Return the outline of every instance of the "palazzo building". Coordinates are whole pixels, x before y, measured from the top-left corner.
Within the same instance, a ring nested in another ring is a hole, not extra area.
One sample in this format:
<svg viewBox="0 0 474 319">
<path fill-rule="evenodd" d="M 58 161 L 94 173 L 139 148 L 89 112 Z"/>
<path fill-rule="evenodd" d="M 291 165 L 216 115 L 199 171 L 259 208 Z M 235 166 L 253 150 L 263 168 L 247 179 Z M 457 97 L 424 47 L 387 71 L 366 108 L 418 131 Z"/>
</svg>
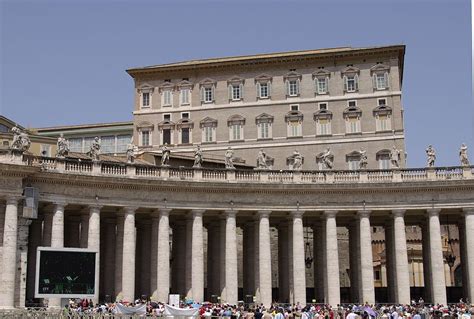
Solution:
<svg viewBox="0 0 474 319">
<path fill-rule="evenodd" d="M 405 45 L 395 45 L 383 47 L 363 48 L 349 47 L 187 61 L 126 70 L 135 80 L 134 133 L 135 143 L 145 150 L 159 152 L 160 145 L 171 144 L 175 153 L 192 153 L 194 144 L 200 144 L 205 153 L 222 157 L 229 145 L 249 164 L 254 164 L 258 151 L 263 148 L 274 160 L 274 169 L 287 169 L 286 159 L 296 148 L 304 158 L 303 169 L 322 169 L 318 155 L 328 148 L 334 153 L 335 169 L 358 169 L 361 150 L 366 150 L 368 158 L 368 168 L 390 168 L 390 151 L 395 146 L 400 152 L 400 164 L 405 167 L 405 148 L 401 94 Z"/>
</svg>

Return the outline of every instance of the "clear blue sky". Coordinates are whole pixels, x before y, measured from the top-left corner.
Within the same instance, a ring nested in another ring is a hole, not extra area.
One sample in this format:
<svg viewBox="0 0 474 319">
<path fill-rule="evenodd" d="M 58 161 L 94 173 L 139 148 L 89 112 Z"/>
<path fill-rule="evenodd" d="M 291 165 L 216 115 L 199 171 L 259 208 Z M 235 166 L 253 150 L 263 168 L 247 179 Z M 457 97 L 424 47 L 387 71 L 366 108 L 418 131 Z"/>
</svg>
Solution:
<svg viewBox="0 0 474 319">
<path fill-rule="evenodd" d="M 469 0 L 428 0 L 296 1 L 120 1 L 44 1 L 0 0 L 1 51 L 0 113 L 28 127 L 132 120 L 133 81 L 124 71 L 128 68 L 190 59 L 343 46 L 369 46 L 405 43 L 406 49 L 403 89 L 408 166 L 416 167 L 425 165 L 425 147 L 433 143 L 438 153 L 437 165 L 458 165 L 458 149 L 462 142 L 468 143 L 472 164 L 474 156 L 471 50 L 471 13 Z"/>
</svg>

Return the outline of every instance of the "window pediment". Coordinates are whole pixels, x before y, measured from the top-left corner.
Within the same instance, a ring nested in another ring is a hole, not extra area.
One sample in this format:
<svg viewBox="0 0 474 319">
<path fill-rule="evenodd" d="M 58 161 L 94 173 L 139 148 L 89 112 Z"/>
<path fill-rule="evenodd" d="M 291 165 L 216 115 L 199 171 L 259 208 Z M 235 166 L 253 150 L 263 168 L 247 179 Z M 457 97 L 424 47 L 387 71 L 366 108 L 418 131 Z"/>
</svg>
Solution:
<svg viewBox="0 0 474 319">
<path fill-rule="evenodd" d="M 137 92 L 140 93 L 153 93 L 154 89 L 154 87 L 146 83 L 144 83 L 137 88 Z"/>
<path fill-rule="evenodd" d="M 245 79 L 241 77 L 237 76 L 234 76 L 227 80 L 228 85 L 229 84 L 243 84 L 245 81 Z"/>
<path fill-rule="evenodd" d="M 194 122 L 192 120 L 188 119 L 180 119 L 176 124 L 176 125 L 178 129 L 185 128 L 194 128 Z"/>
<path fill-rule="evenodd" d="M 255 83 L 260 82 L 258 83 L 262 83 L 271 82 L 272 81 L 272 77 L 270 75 L 266 74 L 260 74 L 259 76 L 255 77 Z"/>
<path fill-rule="evenodd" d="M 274 119 L 274 117 L 266 113 L 261 113 L 263 114 L 258 115 L 255 120 L 256 124 L 263 123 L 273 123 Z"/>
<path fill-rule="evenodd" d="M 344 117 L 359 117 L 362 115 L 362 111 L 359 107 L 355 106 L 351 106 L 351 107 L 346 108 L 343 113 Z"/>
<path fill-rule="evenodd" d="M 289 111 L 285 116 L 285 121 L 288 122 L 292 122 L 296 121 L 301 122 L 303 121 L 303 114 L 299 111 Z"/>
<path fill-rule="evenodd" d="M 203 87 L 211 87 L 216 85 L 217 83 L 217 81 L 213 79 L 209 78 L 206 78 L 200 81 L 200 86 Z"/>
<path fill-rule="evenodd" d="M 321 78 L 330 77 L 330 72 L 324 69 L 318 69 L 318 70 L 312 73 L 313 79 L 317 78 Z"/>
<path fill-rule="evenodd" d="M 160 91 L 162 92 L 166 90 L 174 90 L 175 86 L 173 83 L 169 82 L 166 82 L 162 83 L 159 87 Z"/>
<path fill-rule="evenodd" d="M 143 129 L 148 128 L 153 129 L 154 127 L 155 126 L 151 123 L 147 121 L 143 121 L 141 122 L 140 122 L 136 125 L 137 129 Z"/>
<path fill-rule="evenodd" d="M 349 66 L 345 68 L 341 71 L 342 76 L 343 75 L 347 75 L 358 74 L 360 73 L 360 69 L 356 67 L 352 66 Z"/>
<path fill-rule="evenodd" d="M 378 63 L 370 68 L 371 73 L 382 73 L 386 72 L 390 70 L 390 66 L 386 65 L 387 64 Z"/>
<path fill-rule="evenodd" d="M 385 149 L 378 151 L 376 154 L 376 160 L 378 160 L 382 158 L 386 158 L 390 157 L 391 153 L 391 150 L 387 149 Z"/>
<path fill-rule="evenodd" d="M 384 105 L 380 105 L 373 109 L 373 114 L 376 115 L 388 115 L 392 114 L 392 110 L 391 107 Z"/>
<path fill-rule="evenodd" d="M 178 89 L 183 89 L 188 88 L 192 89 L 194 85 L 193 83 L 186 80 L 183 80 L 178 83 L 177 84 Z"/>
<path fill-rule="evenodd" d="M 313 118 L 316 122 L 317 119 L 332 119 L 333 115 L 333 113 L 331 111 L 323 109 L 324 110 L 319 110 L 314 113 L 313 114 Z"/>
<path fill-rule="evenodd" d="M 353 159 L 359 159 L 361 155 L 362 154 L 358 151 L 352 151 L 351 153 L 347 154 L 346 155 L 346 160 Z"/>
<path fill-rule="evenodd" d="M 217 127 L 218 120 L 208 117 L 206 117 L 200 121 L 200 128 L 207 127 Z"/>
<path fill-rule="evenodd" d="M 165 129 L 174 129 L 176 125 L 174 122 L 167 120 L 161 121 L 163 122 L 158 123 L 158 127 L 160 130 Z"/>
<path fill-rule="evenodd" d="M 236 114 L 238 115 L 232 115 L 232 116 L 228 118 L 227 122 L 228 126 L 235 125 L 245 125 L 245 120 L 246 120 L 243 116 Z"/>
<path fill-rule="evenodd" d="M 287 73 L 284 76 L 284 80 L 292 80 L 301 79 L 302 77 L 303 76 L 299 73 L 295 71 L 291 71 Z"/>
</svg>

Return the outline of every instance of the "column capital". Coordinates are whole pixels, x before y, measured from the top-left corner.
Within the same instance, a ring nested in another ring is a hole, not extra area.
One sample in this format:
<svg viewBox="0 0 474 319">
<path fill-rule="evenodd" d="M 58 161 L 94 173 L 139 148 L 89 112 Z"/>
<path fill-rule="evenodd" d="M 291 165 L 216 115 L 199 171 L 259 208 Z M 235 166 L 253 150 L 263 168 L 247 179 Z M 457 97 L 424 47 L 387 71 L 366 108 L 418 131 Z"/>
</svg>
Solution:
<svg viewBox="0 0 474 319">
<path fill-rule="evenodd" d="M 135 206 L 124 206 L 126 207 L 122 207 L 123 212 L 126 214 L 131 214 L 135 215 L 136 211 L 139 208 Z"/>
<path fill-rule="evenodd" d="M 169 216 L 169 215 L 172 210 L 171 208 L 156 208 L 152 213 L 152 218 L 158 218 L 162 216 Z"/>
<path fill-rule="evenodd" d="M 462 210 L 464 214 L 465 215 L 467 216 L 474 215 L 474 207 L 471 207 L 467 208 L 463 208 Z"/>
<path fill-rule="evenodd" d="M 392 212 L 393 217 L 404 217 L 404 216 L 406 212 L 406 210 L 404 209 L 393 209 Z"/>
<path fill-rule="evenodd" d="M 236 218 L 237 211 L 231 210 L 226 210 L 223 212 L 226 217 L 229 218 Z"/>
<path fill-rule="evenodd" d="M 357 211 L 357 217 L 360 218 L 369 218 L 371 213 L 371 211 L 369 210 L 361 210 Z"/>
<path fill-rule="evenodd" d="M 67 205 L 68 204 L 64 201 L 55 201 L 54 203 L 53 201 L 54 209 L 55 211 L 59 210 L 64 211 L 64 210 Z"/>
<path fill-rule="evenodd" d="M 439 216 L 439 214 L 441 210 L 441 208 L 430 208 L 426 210 L 429 216 Z"/>
<path fill-rule="evenodd" d="M 190 212 L 190 213 L 192 216 L 193 217 L 202 217 L 204 213 L 207 210 L 203 209 L 192 209 Z"/>
<path fill-rule="evenodd" d="M 257 213 L 260 219 L 261 218 L 268 218 L 271 213 L 271 211 L 269 210 L 258 210 Z"/>
<path fill-rule="evenodd" d="M 297 218 L 301 219 L 302 218 L 305 211 L 303 210 L 294 210 L 292 211 L 291 211 L 289 215 L 293 218 L 291 219 L 299 219 Z"/>
<path fill-rule="evenodd" d="M 19 200 L 22 199 L 22 196 L 12 195 L 10 195 L 6 197 L 6 205 L 18 205 Z"/>
<path fill-rule="evenodd" d="M 103 206 L 98 204 L 91 204 L 89 205 L 88 206 L 89 210 L 91 211 L 98 210 L 100 214 L 100 211 Z"/>
<path fill-rule="evenodd" d="M 324 210 L 324 215 L 326 219 L 331 218 L 335 218 L 338 212 L 337 210 L 326 210 L 325 212 Z"/>
</svg>

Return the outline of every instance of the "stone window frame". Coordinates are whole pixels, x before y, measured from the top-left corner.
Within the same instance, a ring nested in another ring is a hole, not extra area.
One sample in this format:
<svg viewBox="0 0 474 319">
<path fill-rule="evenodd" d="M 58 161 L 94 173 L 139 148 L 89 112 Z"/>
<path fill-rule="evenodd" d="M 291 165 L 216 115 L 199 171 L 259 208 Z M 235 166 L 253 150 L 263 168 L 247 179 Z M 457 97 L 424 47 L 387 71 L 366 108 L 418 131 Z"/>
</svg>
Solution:
<svg viewBox="0 0 474 319">
<path fill-rule="evenodd" d="M 228 92 L 228 98 L 229 102 L 236 102 L 243 101 L 244 97 L 244 89 L 245 79 L 236 75 L 227 80 Z M 233 92 L 235 86 L 239 86 L 239 98 L 234 99 Z"/>
<path fill-rule="evenodd" d="M 202 144 L 216 143 L 216 131 L 218 123 L 219 122 L 215 119 L 210 117 L 206 117 L 200 121 L 199 124 L 200 128 L 202 132 L 202 140 L 201 138 Z M 207 127 L 211 127 L 212 129 L 212 141 L 205 141 L 205 128 Z"/>
<path fill-rule="evenodd" d="M 359 81 L 360 69 L 351 65 L 349 65 L 341 71 L 341 75 L 343 80 L 343 92 L 346 93 L 355 93 L 359 91 Z M 348 88 L 348 77 L 350 76 L 354 76 L 354 90 L 349 91 Z"/>
<path fill-rule="evenodd" d="M 302 126 L 304 118 L 303 113 L 300 111 L 289 111 L 285 116 L 285 121 L 287 124 L 287 138 L 301 138 L 303 137 Z M 292 135 L 291 128 L 292 123 L 294 123 L 297 122 L 299 133 L 298 131 L 299 134 L 295 136 Z"/>
<path fill-rule="evenodd" d="M 138 134 L 138 146 L 141 147 L 151 147 L 153 144 L 153 137 L 154 125 L 151 123 L 147 121 L 143 121 L 136 125 L 136 129 Z M 149 145 L 143 145 L 142 134 L 143 131 L 148 131 L 149 133 Z"/>
<path fill-rule="evenodd" d="M 391 165 L 390 161 L 391 157 L 391 150 L 387 149 L 381 149 L 383 150 L 379 150 L 375 155 L 375 158 L 378 163 L 379 170 L 380 169 L 391 169 Z M 384 163 L 386 164 L 386 167 L 382 167 Z M 386 162 L 384 162 L 381 161 L 383 160 Z"/>
<path fill-rule="evenodd" d="M 320 109 L 313 113 L 313 119 L 316 123 L 316 136 L 331 136 L 332 134 L 332 123 L 333 114 L 330 110 L 326 109 Z M 328 120 L 329 122 L 329 129 L 327 134 L 320 134 L 321 130 L 319 126 L 322 125 L 318 122 L 321 120 Z"/>
<path fill-rule="evenodd" d="M 192 134 L 194 126 L 194 122 L 190 119 L 184 119 L 182 118 L 178 120 L 176 124 L 176 128 L 178 133 L 178 144 L 184 145 L 188 145 L 192 144 L 193 139 L 192 138 Z M 189 130 L 189 143 L 182 144 L 182 129 L 184 128 L 188 128 Z"/>
<path fill-rule="evenodd" d="M 234 114 L 227 119 L 227 125 L 229 129 L 229 140 L 230 142 L 239 141 L 244 141 L 244 128 L 246 120 L 242 115 L 238 114 Z M 238 139 L 233 139 L 233 130 L 236 125 L 240 126 L 240 138 Z"/>
<path fill-rule="evenodd" d="M 348 169 L 351 170 L 359 170 L 360 168 L 360 163 L 361 155 L 360 151 L 353 151 L 345 155 L 346 164 L 347 162 L 348 166 Z M 351 167 L 351 163 L 357 163 L 356 168 Z"/>
<path fill-rule="evenodd" d="M 329 95 L 329 79 L 331 75 L 331 73 L 325 69 L 323 68 L 322 68 L 312 73 L 312 76 L 314 84 L 314 94 L 317 95 Z M 320 79 L 324 79 L 326 83 L 326 90 L 323 94 L 319 92 L 319 87 L 318 82 Z"/>
<path fill-rule="evenodd" d="M 195 85 L 191 82 L 187 80 L 183 80 L 176 84 L 176 87 L 179 92 L 179 104 L 180 106 L 184 106 L 191 105 L 192 101 L 192 93 L 194 86 Z M 189 90 L 188 102 L 187 103 L 183 103 L 182 98 L 183 90 Z"/>
<path fill-rule="evenodd" d="M 173 107 L 173 93 L 175 90 L 175 84 L 166 81 L 159 86 L 159 91 L 161 95 L 161 107 L 167 107 L 165 108 Z M 170 102 L 169 104 L 165 104 L 165 92 L 170 92 Z"/>
<path fill-rule="evenodd" d="M 257 140 L 269 140 L 273 139 L 272 131 L 273 121 L 274 123 L 274 118 L 273 116 L 266 113 L 262 113 L 255 118 L 255 122 L 257 126 Z M 261 132 L 263 125 L 261 124 L 268 124 L 268 137 L 261 137 Z"/>
<path fill-rule="evenodd" d="M 215 90 L 217 85 L 217 81 L 213 79 L 209 78 L 206 78 L 199 82 L 200 88 L 200 92 L 201 104 L 211 104 L 215 103 Z M 212 97 L 211 101 L 206 101 L 205 96 L 205 90 L 206 88 L 210 88 Z"/>
<path fill-rule="evenodd" d="M 174 143 L 173 133 L 176 128 L 176 123 L 170 120 L 163 120 L 157 124 L 159 135 L 160 133 L 160 145 L 163 145 L 163 130 L 168 129 L 170 129 L 170 145 L 173 145 Z"/>
<path fill-rule="evenodd" d="M 154 90 L 154 87 L 147 83 L 144 83 L 137 88 L 137 93 L 139 96 L 139 105 L 140 109 L 147 109 L 151 108 L 152 104 L 152 98 Z M 144 93 L 148 93 L 149 95 L 149 102 L 148 106 L 144 106 L 143 103 L 143 95 Z"/>
<path fill-rule="evenodd" d="M 300 95 L 300 89 L 302 77 L 302 74 L 295 71 L 290 71 L 283 76 L 283 79 L 285 83 L 286 93 L 286 97 L 288 98 L 295 97 L 299 97 Z M 290 81 L 296 81 L 296 94 L 292 95 L 290 93 Z"/>
<path fill-rule="evenodd" d="M 356 106 L 351 106 L 346 108 L 343 112 L 343 117 L 346 123 L 346 134 L 361 134 L 362 130 L 361 125 L 362 110 L 357 106 L 357 100 L 356 102 Z M 349 124 L 348 123 L 355 117 L 358 121 L 358 131 L 356 132 L 351 132 Z"/>
<path fill-rule="evenodd" d="M 271 99 L 271 92 L 272 82 L 273 78 L 269 75 L 264 73 L 256 77 L 255 78 L 256 92 L 256 96 L 257 100 L 260 100 Z M 260 88 L 261 84 L 267 84 L 267 91 L 268 93 L 266 97 L 262 97 Z"/>
<path fill-rule="evenodd" d="M 391 131 L 392 125 L 391 126 L 392 114 L 392 109 L 390 106 L 386 105 L 379 105 L 373 109 L 373 115 L 375 119 L 376 123 L 376 132 L 386 132 Z M 388 126 L 385 130 L 380 129 L 381 124 L 380 123 L 380 116 L 387 116 L 387 122 Z"/>
<path fill-rule="evenodd" d="M 372 82 L 373 90 L 376 91 L 380 91 L 389 90 L 390 86 L 390 66 L 383 63 L 378 63 L 370 68 L 370 72 L 372 77 Z M 383 88 L 379 88 L 377 84 L 377 75 L 383 75 L 385 80 L 385 85 Z"/>
</svg>

